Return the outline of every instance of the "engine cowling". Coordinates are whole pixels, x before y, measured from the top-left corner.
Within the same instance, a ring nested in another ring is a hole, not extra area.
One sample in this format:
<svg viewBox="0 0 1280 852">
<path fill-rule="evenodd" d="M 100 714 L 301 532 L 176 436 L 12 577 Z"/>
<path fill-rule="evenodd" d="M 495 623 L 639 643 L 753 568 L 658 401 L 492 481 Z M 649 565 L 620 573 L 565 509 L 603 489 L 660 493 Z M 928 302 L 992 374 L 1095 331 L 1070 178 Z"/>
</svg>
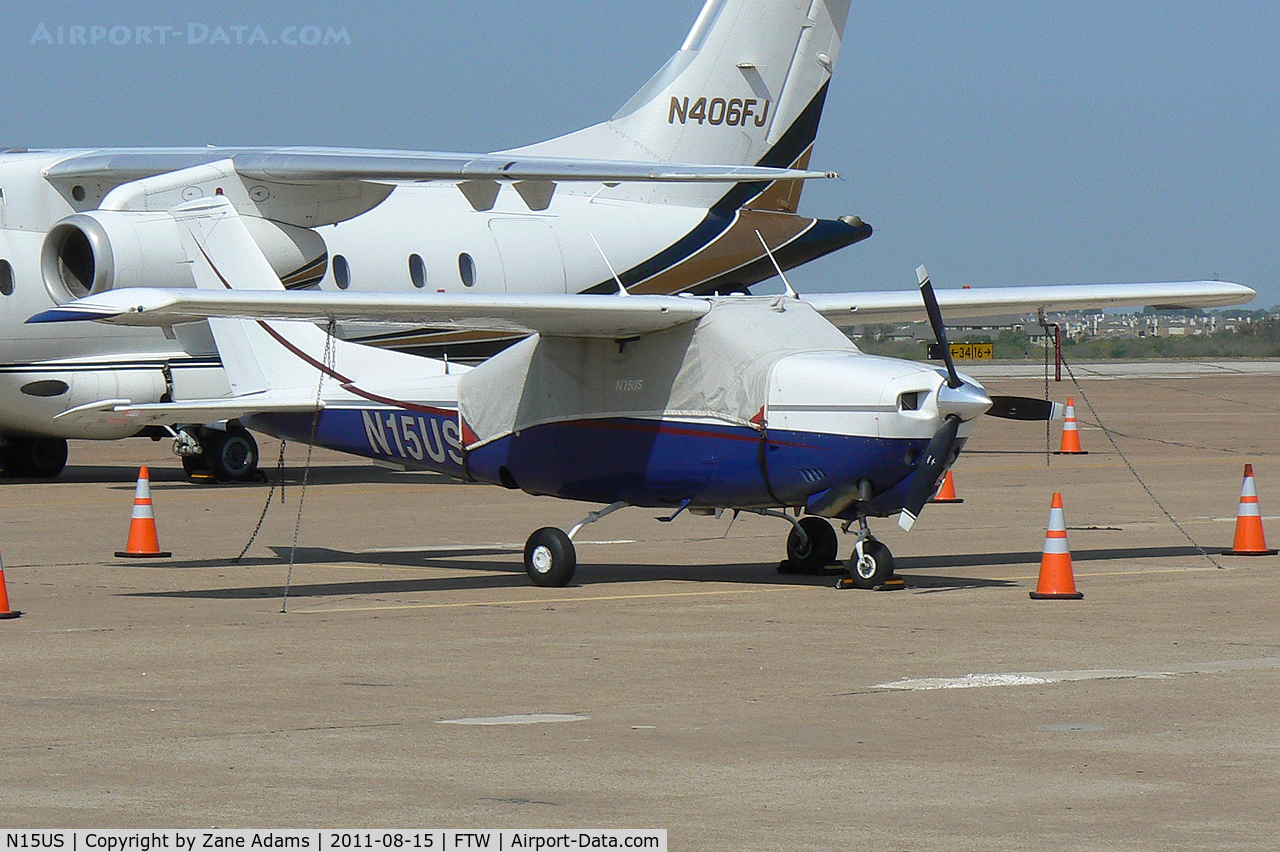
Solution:
<svg viewBox="0 0 1280 852">
<path fill-rule="evenodd" d="M 175 222 L 166 212 L 92 210 L 63 218 L 49 230 L 41 247 L 41 269 L 45 287 L 57 305 L 116 288 L 135 286 L 170 288 L 195 287 Z M 283 282 L 292 289 L 319 283 L 327 269 L 327 248 L 322 237 L 313 230 L 246 215 L 242 220 Z"/>
</svg>

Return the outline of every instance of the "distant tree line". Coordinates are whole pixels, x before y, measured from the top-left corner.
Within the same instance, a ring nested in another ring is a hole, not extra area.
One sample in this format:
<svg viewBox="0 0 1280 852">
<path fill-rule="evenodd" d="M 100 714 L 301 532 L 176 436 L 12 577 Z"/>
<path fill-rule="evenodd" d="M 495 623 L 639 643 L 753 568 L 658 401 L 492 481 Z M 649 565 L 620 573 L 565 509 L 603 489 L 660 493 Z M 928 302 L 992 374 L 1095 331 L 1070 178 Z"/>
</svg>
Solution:
<svg viewBox="0 0 1280 852">
<path fill-rule="evenodd" d="M 1063 339 L 1064 355 L 1068 360 L 1141 359 L 1162 358 L 1280 358 L 1280 317 L 1263 315 L 1254 317 L 1253 322 L 1230 331 L 1218 330 L 1212 336 L 1194 335 L 1099 338 Z M 1001 331 L 993 338 L 989 335 L 956 335 L 952 342 L 993 343 L 995 358 L 1005 360 L 1041 360 L 1045 346 L 1040 341 L 1033 342 L 1025 332 L 1007 329 Z M 926 342 L 920 341 L 894 341 L 890 324 L 864 327 L 862 336 L 854 336 L 853 340 L 863 351 L 872 354 L 919 360 L 925 359 Z"/>
</svg>

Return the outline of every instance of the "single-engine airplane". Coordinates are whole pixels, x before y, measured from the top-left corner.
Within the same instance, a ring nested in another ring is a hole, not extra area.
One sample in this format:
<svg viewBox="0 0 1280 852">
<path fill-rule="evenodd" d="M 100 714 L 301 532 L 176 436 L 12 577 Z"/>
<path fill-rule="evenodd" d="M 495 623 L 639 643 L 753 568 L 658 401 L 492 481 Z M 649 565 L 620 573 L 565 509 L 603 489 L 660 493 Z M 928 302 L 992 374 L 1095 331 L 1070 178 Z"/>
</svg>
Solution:
<svg viewBox="0 0 1280 852">
<path fill-rule="evenodd" d="M 364 291 L 562 294 L 614 290 L 603 252 L 628 289 L 641 294 L 738 290 L 774 275 L 756 232 L 763 233 L 780 264 L 789 268 L 866 238 L 872 229 L 855 216 L 819 219 L 797 214 L 803 181 L 832 175 L 809 167 L 830 80 L 839 56 L 850 0 L 706 0 L 687 37 L 661 69 L 608 119 L 547 141 L 485 153 L 298 147 L 220 147 L 0 150 L 0 468 L 17 475 L 54 477 L 67 461 L 67 438 L 113 440 L 138 434 L 126 424 L 92 423 L 57 416 L 92 401 L 126 397 L 137 401 L 226 394 L 228 383 L 206 329 L 191 326 L 174 338 L 148 328 L 36 329 L 22 322 L 37 311 L 88 295 L 137 286 L 194 287 L 177 230 L 165 211 L 184 200 L 221 195 L 235 205 L 259 250 L 289 288 Z M 155 423 L 143 436 L 171 436 L 189 471 L 211 471 L 220 480 L 247 480 L 257 471 L 257 448 L 248 432 L 214 423 Z M 373 329 L 345 326 L 343 335 L 436 355 L 486 357 L 512 340 L 482 329 L 432 332 L 382 324 Z"/>
<path fill-rule="evenodd" d="M 513 297 L 287 292 L 229 201 L 215 197 L 172 209 L 198 287 L 194 290 L 130 289 L 88 297 L 31 317 L 33 323 L 92 319 L 115 324 L 173 326 L 207 319 L 232 384 L 232 397 L 159 403 L 90 404 L 65 415 L 132 424 L 241 417 L 252 427 L 281 437 L 514 489 L 605 505 L 567 533 L 551 526 L 534 531 L 525 546 L 525 567 L 534 584 L 552 586 L 570 583 L 577 564 L 572 538 L 581 527 L 623 506 L 659 507 L 706 515 L 724 509 L 774 516 L 791 524 L 786 554 L 799 570 L 827 565 L 838 555 L 834 521 L 859 527 L 849 570 L 853 585 L 875 587 L 892 573 L 892 555 L 870 532 L 867 518 L 897 515 L 903 528 L 910 528 L 983 414 L 1034 421 L 1053 416 L 1052 402 L 991 395 L 951 363 L 938 301 L 958 304 L 961 312 L 1011 305 L 1234 304 L 1253 298 L 1252 289 L 1224 282 L 955 290 L 939 301 L 921 266 L 920 296 L 945 354 L 945 367 L 863 354 L 833 323 L 906 309 L 900 293 L 700 297 L 591 295 Z M 473 369 L 336 339 L 314 324 L 382 318 L 444 328 L 511 331 L 531 335 Z"/>
</svg>

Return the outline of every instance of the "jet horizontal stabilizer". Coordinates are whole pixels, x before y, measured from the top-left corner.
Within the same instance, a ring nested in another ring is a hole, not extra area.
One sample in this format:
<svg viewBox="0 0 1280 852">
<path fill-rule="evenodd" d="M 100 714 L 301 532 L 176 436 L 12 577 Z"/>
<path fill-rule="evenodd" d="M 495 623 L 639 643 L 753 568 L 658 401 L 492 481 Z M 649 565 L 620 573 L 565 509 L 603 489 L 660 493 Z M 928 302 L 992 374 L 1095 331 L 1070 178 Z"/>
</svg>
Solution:
<svg viewBox="0 0 1280 852">
<path fill-rule="evenodd" d="M 190 149 L 127 149 L 78 153 L 51 166 L 45 172 L 45 179 L 55 182 L 103 180 L 114 184 L 227 159 L 232 160 L 238 173 L 247 179 L 291 183 L 318 183 L 353 180 L 380 182 L 458 181 L 483 179 L 505 181 L 727 183 L 836 178 L 838 173 L 817 170 L 725 164 L 666 163 L 537 156 L 522 154 L 489 154 L 341 149 L 271 148 L 194 148 Z"/>
</svg>

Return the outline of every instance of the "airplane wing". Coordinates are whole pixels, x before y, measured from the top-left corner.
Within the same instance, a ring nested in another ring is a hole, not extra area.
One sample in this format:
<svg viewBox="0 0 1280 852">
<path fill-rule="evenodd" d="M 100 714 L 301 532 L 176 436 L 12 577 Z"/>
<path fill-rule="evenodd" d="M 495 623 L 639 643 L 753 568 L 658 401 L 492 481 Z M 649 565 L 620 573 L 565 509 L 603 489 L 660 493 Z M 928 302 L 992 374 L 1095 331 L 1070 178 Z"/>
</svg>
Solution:
<svg viewBox="0 0 1280 852">
<path fill-rule="evenodd" d="M 52 182 L 97 180 L 112 185 L 231 158 L 238 173 L 247 179 L 291 183 L 319 183 L 354 180 L 376 182 L 460 181 L 464 180 L 622 182 L 750 182 L 839 177 L 834 172 L 738 165 L 688 164 L 557 158 L 514 154 L 485 154 L 319 148 L 212 148 L 120 149 L 75 153 L 46 169 L 45 178 Z"/>
<path fill-rule="evenodd" d="M 124 288 L 81 299 L 30 317 L 28 323 L 92 320 L 137 326 L 169 326 L 216 317 L 335 322 L 409 323 L 435 329 L 618 339 L 632 337 L 698 320 L 711 308 L 707 299 L 675 296 L 460 294 L 412 294 L 294 291 Z M 935 291 L 946 319 L 1001 314 L 1133 306 L 1178 307 L 1212 307 L 1246 303 L 1256 295 L 1251 288 L 1228 282 L 1205 281 L 1139 284 L 1052 285 Z M 804 301 L 839 327 L 927 318 L 918 290 L 897 291 L 804 295 Z"/>
<path fill-rule="evenodd" d="M 618 339 L 632 337 L 697 320 L 708 312 L 710 305 L 705 299 L 659 296 L 464 294 L 404 294 L 265 290 L 225 290 L 122 288 L 72 302 L 30 317 L 28 323 L 92 320 L 138 326 L 169 326 L 216 317 L 335 322 L 406 322 L 433 328 Z"/>
<path fill-rule="evenodd" d="M 1099 309 L 1113 307 L 1199 308 L 1227 306 L 1247 303 L 1257 294 L 1253 289 L 1235 283 L 1216 281 L 1124 284 L 1050 285 L 935 290 L 939 305 L 947 321 L 960 318 L 1037 312 Z M 808 294 L 802 298 L 840 328 L 866 324 L 926 320 L 927 316 L 918 290 L 852 293 Z"/>
</svg>

